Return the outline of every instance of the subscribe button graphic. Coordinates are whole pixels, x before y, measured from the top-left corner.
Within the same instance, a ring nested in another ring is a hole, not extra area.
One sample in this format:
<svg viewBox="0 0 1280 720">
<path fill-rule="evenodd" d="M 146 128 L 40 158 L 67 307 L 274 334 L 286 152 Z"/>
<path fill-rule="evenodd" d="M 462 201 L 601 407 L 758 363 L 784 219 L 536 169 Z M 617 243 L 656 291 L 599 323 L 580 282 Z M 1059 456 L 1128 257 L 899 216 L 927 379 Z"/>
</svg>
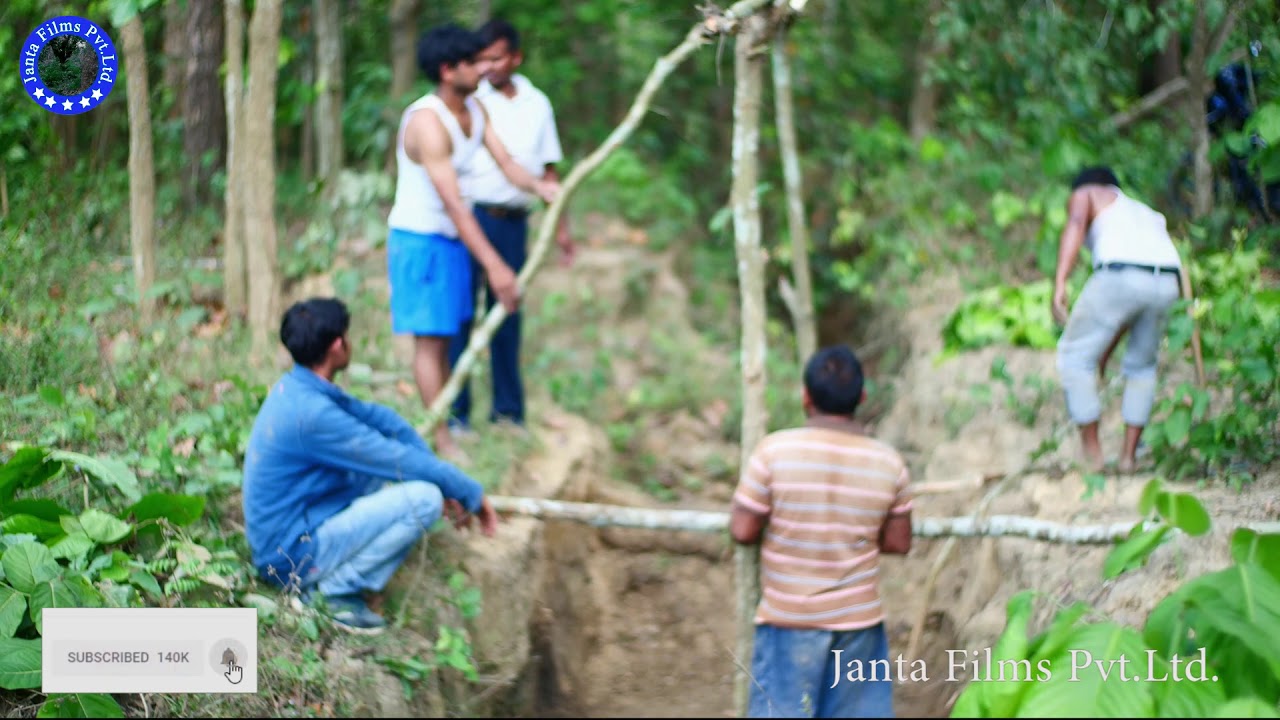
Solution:
<svg viewBox="0 0 1280 720">
<path fill-rule="evenodd" d="M 163 692 L 174 693 L 253 693 L 257 691 L 257 611 L 252 608 L 205 609 L 201 608 L 46 608 L 43 614 L 42 662 L 42 692 L 129 693 Z"/>
</svg>

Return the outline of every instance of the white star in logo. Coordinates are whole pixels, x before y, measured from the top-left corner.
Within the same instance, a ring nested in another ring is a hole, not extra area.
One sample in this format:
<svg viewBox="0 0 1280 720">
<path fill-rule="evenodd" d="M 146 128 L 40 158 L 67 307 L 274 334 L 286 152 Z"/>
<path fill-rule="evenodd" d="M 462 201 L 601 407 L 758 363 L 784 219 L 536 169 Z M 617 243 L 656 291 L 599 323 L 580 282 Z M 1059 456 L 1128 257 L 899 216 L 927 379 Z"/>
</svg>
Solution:
<svg viewBox="0 0 1280 720">
<path fill-rule="evenodd" d="M 72 103 L 68 100 L 66 100 L 62 102 L 64 110 L 71 110 L 72 108 Z"/>
<path fill-rule="evenodd" d="M 82 97 L 79 104 L 86 109 L 90 105 L 90 101 L 88 97 Z"/>
<path fill-rule="evenodd" d="M 43 88 L 36 88 L 34 95 L 38 98 L 42 98 L 45 97 Z"/>
<path fill-rule="evenodd" d="M 95 88 L 92 92 L 92 99 L 97 100 L 103 98 L 102 94 L 99 89 Z"/>
<path fill-rule="evenodd" d="M 54 97 L 50 96 L 46 99 L 44 104 L 48 107 L 52 108 L 55 103 Z"/>
</svg>

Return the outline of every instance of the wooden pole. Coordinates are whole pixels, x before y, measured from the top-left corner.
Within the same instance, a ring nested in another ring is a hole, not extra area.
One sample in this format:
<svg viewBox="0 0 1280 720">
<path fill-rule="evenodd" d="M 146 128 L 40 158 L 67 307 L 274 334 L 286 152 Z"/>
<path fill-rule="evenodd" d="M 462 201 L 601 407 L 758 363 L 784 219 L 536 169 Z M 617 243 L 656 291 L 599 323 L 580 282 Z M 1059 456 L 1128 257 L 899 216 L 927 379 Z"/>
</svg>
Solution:
<svg viewBox="0 0 1280 720">
<path fill-rule="evenodd" d="M 499 513 L 529 517 L 543 520 L 576 522 L 593 527 L 615 527 L 648 530 L 712 533 L 727 532 L 729 520 L 728 512 L 629 507 L 512 496 L 489 496 L 490 502 Z M 988 517 L 974 516 L 919 518 L 913 519 L 913 536 L 926 539 L 947 537 L 970 538 L 995 537 L 1032 539 L 1056 544 L 1099 545 L 1114 544 L 1128 538 L 1138 520 L 1108 524 L 1076 525 L 1059 523 L 1023 516 L 993 515 Z M 1280 521 L 1242 525 L 1262 533 L 1280 532 Z"/>
<path fill-rule="evenodd" d="M 740 468 L 746 468 L 753 453 L 767 431 L 765 302 L 764 285 L 765 254 L 761 246 L 760 216 L 757 189 L 763 62 L 756 45 L 767 39 L 767 23 L 764 17 L 754 16 L 747 20 L 735 39 L 735 82 L 732 156 L 733 179 L 731 195 L 740 298 L 741 349 L 740 354 L 742 418 L 740 437 Z M 734 547 L 738 628 L 734 704 L 736 716 L 746 716 L 754 631 L 755 610 L 760 598 L 758 545 L 738 545 Z"/>
</svg>

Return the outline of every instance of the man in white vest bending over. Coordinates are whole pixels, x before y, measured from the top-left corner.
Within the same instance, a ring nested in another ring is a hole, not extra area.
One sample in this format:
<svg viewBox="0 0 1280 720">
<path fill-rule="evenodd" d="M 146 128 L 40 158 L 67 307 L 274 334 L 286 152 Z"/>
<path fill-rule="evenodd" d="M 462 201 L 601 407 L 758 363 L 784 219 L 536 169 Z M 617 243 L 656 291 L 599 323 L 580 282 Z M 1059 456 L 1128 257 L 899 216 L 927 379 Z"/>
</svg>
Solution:
<svg viewBox="0 0 1280 720">
<path fill-rule="evenodd" d="M 1105 465 L 1099 438 L 1100 402 L 1097 379 L 1124 332 L 1129 334 L 1122 367 L 1126 379 L 1122 405 L 1125 433 L 1117 469 L 1123 473 L 1134 472 L 1139 439 L 1149 420 L 1156 392 L 1158 359 L 1171 308 L 1179 296 L 1182 267 L 1178 253 L 1168 233 L 1164 216 L 1141 202 L 1124 194 L 1114 173 L 1108 167 L 1095 167 L 1082 170 L 1073 182 L 1067 208 L 1069 217 L 1062 233 L 1051 308 L 1055 320 L 1066 325 L 1058 345 L 1057 362 L 1069 415 L 1079 429 L 1083 452 L 1090 470 L 1101 471 Z M 1067 281 L 1082 247 L 1088 248 L 1093 271 L 1073 307 L 1068 306 Z"/>
<path fill-rule="evenodd" d="M 402 115 L 397 136 L 397 182 L 394 203 L 389 215 L 388 262 L 392 327 L 395 334 L 413 334 L 415 341 L 413 372 L 422 401 L 428 408 L 447 382 L 449 370 L 447 355 L 449 341 L 473 315 L 472 260 L 485 272 L 494 295 L 509 313 L 517 310 L 520 299 L 514 270 L 497 253 L 472 214 L 471 202 L 463 191 L 471 163 L 483 144 L 507 178 L 519 187 L 551 203 L 559 190 L 558 182 L 539 180 L 516 164 L 491 127 L 483 107 L 472 97 L 488 67 L 478 56 L 484 46 L 477 33 L 449 23 L 425 33 L 418 46 L 418 64 L 435 89 L 409 106 Z M 456 457 L 460 454 L 443 421 L 433 429 L 436 453 Z"/>
</svg>

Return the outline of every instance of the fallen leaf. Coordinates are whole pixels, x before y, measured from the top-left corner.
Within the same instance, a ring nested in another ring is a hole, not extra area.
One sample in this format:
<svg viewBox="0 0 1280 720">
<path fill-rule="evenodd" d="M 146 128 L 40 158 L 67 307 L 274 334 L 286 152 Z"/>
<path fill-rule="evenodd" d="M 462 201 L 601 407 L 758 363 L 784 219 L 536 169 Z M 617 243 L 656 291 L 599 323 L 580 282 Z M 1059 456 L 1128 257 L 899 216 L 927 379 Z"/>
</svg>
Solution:
<svg viewBox="0 0 1280 720">
<path fill-rule="evenodd" d="M 702 409 L 701 414 L 704 421 L 713 428 L 720 428 L 729 411 L 729 405 L 722 399 L 717 399 Z"/>
<path fill-rule="evenodd" d="M 632 229 L 627 236 L 627 241 L 636 245 L 647 245 L 649 241 L 648 233 L 641 229 Z"/>
<path fill-rule="evenodd" d="M 97 399 L 97 389 L 93 387 L 89 387 L 82 383 L 80 383 L 78 387 L 78 393 L 82 396 L 93 399 Z"/>
<path fill-rule="evenodd" d="M 417 392 L 416 388 L 411 384 L 404 380 L 399 380 L 396 384 L 396 389 L 402 397 L 409 398 L 415 396 Z"/>
</svg>

